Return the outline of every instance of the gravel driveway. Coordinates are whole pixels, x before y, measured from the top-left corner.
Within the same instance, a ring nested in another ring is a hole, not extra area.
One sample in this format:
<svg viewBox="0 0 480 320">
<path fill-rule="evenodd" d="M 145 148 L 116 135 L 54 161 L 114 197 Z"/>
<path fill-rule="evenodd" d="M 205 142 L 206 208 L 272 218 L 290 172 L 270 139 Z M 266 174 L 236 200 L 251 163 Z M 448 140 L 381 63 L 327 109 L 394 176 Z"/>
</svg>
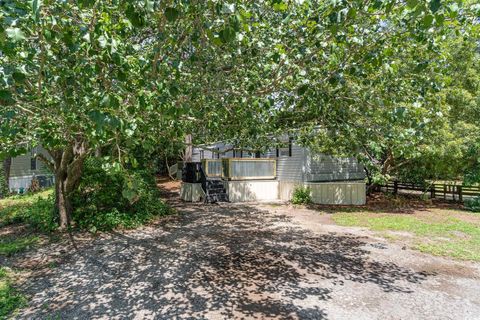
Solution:
<svg viewBox="0 0 480 320">
<path fill-rule="evenodd" d="M 20 319 L 44 318 L 79 319 L 314 319 L 480 319 L 480 268 L 478 264 L 459 262 L 428 256 L 376 238 L 366 230 L 340 227 L 324 223 L 322 216 L 317 213 L 283 206 L 223 204 L 219 205 L 177 204 L 179 215 L 162 220 L 155 225 L 130 232 L 108 234 L 92 239 L 75 236 L 68 246 L 56 244 L 25 257 L 23 261 L 56 261 L 29 278 L 22 289 L 31 295 L 30 305 L 16 316 Z"/>
</svg>

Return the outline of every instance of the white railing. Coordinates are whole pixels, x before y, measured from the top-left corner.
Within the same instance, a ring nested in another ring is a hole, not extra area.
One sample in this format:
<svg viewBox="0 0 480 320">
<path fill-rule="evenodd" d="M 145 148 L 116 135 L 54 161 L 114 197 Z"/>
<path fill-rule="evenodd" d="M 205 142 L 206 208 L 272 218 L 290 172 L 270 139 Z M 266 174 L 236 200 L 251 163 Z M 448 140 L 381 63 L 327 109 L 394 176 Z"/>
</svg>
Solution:
<svg viewBox="0 0 480 320">
<path fill-rule="evenodd" d="M 269 179 L 276 179 L 276 159 L 266 158 L 226 158 L 222 160 L 222 178 L 229 180 L 246 180 Z"/>
</svg>

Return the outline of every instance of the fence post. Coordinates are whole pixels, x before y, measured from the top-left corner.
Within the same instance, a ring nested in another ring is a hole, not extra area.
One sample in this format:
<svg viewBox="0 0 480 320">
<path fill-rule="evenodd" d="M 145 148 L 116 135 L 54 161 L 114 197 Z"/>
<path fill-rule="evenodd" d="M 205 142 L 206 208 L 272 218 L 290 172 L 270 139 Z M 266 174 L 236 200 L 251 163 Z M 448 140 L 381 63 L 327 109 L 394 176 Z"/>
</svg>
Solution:
<svg viewBox="0 0 480 320">
<path fill-rule="evenodd" d="M 430 187 L 431 197 L 431 199 L 434 199 L 435 197 L 435 186 L 433 183 Z"/>
<path fill-rule="evenodd" d="M 444 200 L 446 200 L 447 188 L 446 184 L 444 183 L 443 187 L 444 191 Z"/>
<path fill-rule="evenodd" d="M 394 183 L 394 190 L 393 192 L 396 196 L 398 192 L 398 181 L 395 180 Z"/>
<path fill-rule="evenodd" d="M 459 201 L 462 202 L 463 202 L 462 186 L 457 186 L 457 188 L 459 196 Z"/>
</svg>

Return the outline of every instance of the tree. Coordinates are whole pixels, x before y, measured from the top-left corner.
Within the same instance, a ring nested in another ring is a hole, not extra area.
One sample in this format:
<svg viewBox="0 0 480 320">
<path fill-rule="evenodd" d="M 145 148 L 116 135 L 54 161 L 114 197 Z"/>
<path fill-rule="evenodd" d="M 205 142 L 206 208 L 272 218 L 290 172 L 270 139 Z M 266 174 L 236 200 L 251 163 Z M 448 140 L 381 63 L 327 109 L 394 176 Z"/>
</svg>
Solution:
<svg viewBox="0 0 480 320">
<path fill-rule="evenodd" d="M 8 0 L 2 2 L 0 37 L 2 74 L 0 89 L 0 140 L 2 149 L 25 148 L 40 143 L 50 152 L 51 159 L 44 159 L 56 175 L 56 204 L 62 229 L 68 226 L 72 210 L 70 195 L 77 188 L 85 159 L 100 148 L 108 148 L 112 167 L 135 166 L 136 158 L 128 152 L 137 148 L 154 151 L 161 144 L 167 146 L 184 143 L 186 134 L 191 134 L 196 142 L 231 141 L 238 145 L 265 148 L 274 143 L 269 137 L 294 128 L 303 141 L 313 135 L 323 148 L 331 146 L 335 151 L 358 155 L 374 134 L 377 138 L 371 148 L 383 147 L 382 133 L 386 127 L 393 147 L 402 146 L 416 136 L 406 125 L 423 126 L 421 117 L 432 110 L 425 109 L 416 112 L 416 105 L 433 97 L 422 93 L 429 87 L 429 74 L 414 73 L 415 68 L 423 68 L 425 59 L 435 59 L 435 42 L 447 28 L 463 33 L 462 27 L 471 23 L 470 14 L 453 1 L 407 1 L 407 6 L 401 1 L 205 1 L 120 1 L 106 0 L 58 1 L 52 0 L 24 2 Z M 397 118 L 402 120 L 391 131 L 388 127 Z M 437 128 L 434 121 L 428 128 Z"/>
</svg>

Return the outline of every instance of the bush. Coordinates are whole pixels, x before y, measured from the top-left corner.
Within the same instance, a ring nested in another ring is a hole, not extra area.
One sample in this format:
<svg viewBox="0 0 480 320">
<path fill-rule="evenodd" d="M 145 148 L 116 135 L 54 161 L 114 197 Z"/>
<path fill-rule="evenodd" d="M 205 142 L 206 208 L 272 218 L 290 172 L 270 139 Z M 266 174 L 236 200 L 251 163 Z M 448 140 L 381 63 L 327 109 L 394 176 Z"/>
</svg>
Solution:
<svg viewBox="0 0 480 320">
<path fill-rule="evenodd" d="M 73 196 L 73 205 L 75 209 L 73 216 L 74 220 L 80 228 L 96 232 L 97 230 L 106 231 L 118 228 L 134 228 L 151 220 L 156 216 L 168 214 L 169 208 L 160 198 L 153 173 L 146 170 L 117 171 L 108 171 L 102 168 L 104 164 L 99 158 L 87 159 L 79 187 Z"/>
<path fill-rule="evenodd" d="M 58 218 L 55 213 L 54 204 L 54 194 L 50 194 L 47 198 L 39 198 L 29 206 L 26 206 L 22 211 L 22 220 L 27 223 L 32 227 L 43 232 L 50 232 L 55 231 L 58 227 Z"/>
<path fill-rule="evenodd" d="M 294 189 L 292 198 L 291 202 L 294 204 L 307 204 L 311 203 L 311 198 L 310 193 L 311 191 L 309 187 L 305 187 L 299 186 Z"/>
<path fill-rule="evenodd" d="M 465 200 L 465 208 L 471 211 L 476 212 L 480 212 L 480 196 L 472 199 Z"/>
</svg>

